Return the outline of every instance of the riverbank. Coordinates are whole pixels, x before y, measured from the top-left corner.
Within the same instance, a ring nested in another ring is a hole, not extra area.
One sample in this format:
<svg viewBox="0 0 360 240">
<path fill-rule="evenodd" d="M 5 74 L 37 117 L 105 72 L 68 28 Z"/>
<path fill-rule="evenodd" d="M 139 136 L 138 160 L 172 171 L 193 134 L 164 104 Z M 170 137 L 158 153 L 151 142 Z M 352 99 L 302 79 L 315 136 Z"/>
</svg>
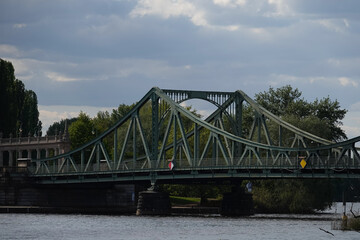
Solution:
<svg viewBox="0 0 360 240">
<path fill-rule="evenodd" d="M 128 215 L 135 214 L 136 210 L 136 207 L 130 208 L 81 208 L 59 207 L 49 207 L 29 206 L 0 206 L 0 213 L 23 213 L 46 214 L 86 214 L 109 215 Z"/>
<path fill-rule="evenodd" d="M 55 207 L 49 207 L 27 206 L 0 206 L 0 213 L 25 213 L 60 214 L 87 214 L 110 215 L 131 215 L 136 213 L 136 207 L 130 208 L 85 208 Z M 192 215 L 215 214 L 220 214 L 220 208 L 214 207 L 208 207 L 186 206 L 176 206 L 171 208 L 171 215 Z"/>
<path fill-rule="evenodd" d="M 52 214 L 50 213 L 59 214 L 88 214 L 111 215 L 132 215 L 136 213 L 136 207 L 118 208 L 81 208 L 59 207 L 50 207 L 28 206 L 0 206 L 0 213 L 39 213 Z M 342 203 L 334 203 L 332 207 L 323 211 L 319 211 L 313 214 L 264 214 L 258 213 L 248 217 L 250 218 L 277 219 L 301 219 L 305 220 L 309 219 L 330 220 L 341 219 L 342 215 Z M 171 212 L 172 215 L 220 215 L 220 207 L 208 206 L 200 206 L 195 204 L 172 205 Z M 360 211 L 360 203 L 353 203 L 353 210 L 357 215 Z M 351 203 L 347 203 L 347 209 L 350 209 Z M 350 212 L 347 216 L 351 217 Z"/>
<path fill-rule="evenodd" d="M 131 209 L 117 208 L 70 208 L 48 207 L 26 206 L 0 206 L 0 214 L 14 213 L 17 214 L 27 214 L 25 213 L 34 214 L 72 214 L 105 215 L 135 215 L 136 209 L 135 207 Z M 308 215 L 300 214 L 256 214 L 249 216 L 242 216 L 243 218 L 262 219 L 280 219 L 284 220 L 289 219 L 310 220 L 314 220 L 331 221 L 341 219 L 341 214 L 331 213 L 317 213 L 313 214 L 306 214 Z M 221 217 L 220 212 L 220 208 L 216 207 L 209 207 L 187 206 L 173 206 L 171 209 L 171 216 L 206 216 Z"/>
</svg>

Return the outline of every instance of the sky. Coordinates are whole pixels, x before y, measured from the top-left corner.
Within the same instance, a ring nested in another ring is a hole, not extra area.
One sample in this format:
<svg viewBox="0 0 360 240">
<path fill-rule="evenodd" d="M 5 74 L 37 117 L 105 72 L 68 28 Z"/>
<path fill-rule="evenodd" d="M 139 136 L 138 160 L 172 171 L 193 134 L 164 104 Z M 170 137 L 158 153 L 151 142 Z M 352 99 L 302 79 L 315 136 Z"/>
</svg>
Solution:
<svg viewBox="0 0 360 240">
<path fill-rule="evenodd" d="M 36 92 L 38 99 L 40 116 L 44 131 L 54 122 L 65 118 L 76 117 L 81 110 L 93 116 L 99 111 L 110 110 L 123 103 L 130 104 L 139 100 L 154 86 L 167 89 L 230 91 L 242 90 L 251 97 L 272 87 L 278 88 L 288 84 L 300 90 L 305 100 L 312 101 L 326 97 L 340 102 L 341 107 L 348 110 L 342 126 L 349 138 L 360 136 L 360 0 L 314 0 L 310 1 L 296 0 L 143 0 L 123 0 L 0 0 L 0 58 L 13 62 L 16 77 L 24 82 L 26 88 Z M 206 112 L 207 108 L 198 110 Z"/>
</svg>

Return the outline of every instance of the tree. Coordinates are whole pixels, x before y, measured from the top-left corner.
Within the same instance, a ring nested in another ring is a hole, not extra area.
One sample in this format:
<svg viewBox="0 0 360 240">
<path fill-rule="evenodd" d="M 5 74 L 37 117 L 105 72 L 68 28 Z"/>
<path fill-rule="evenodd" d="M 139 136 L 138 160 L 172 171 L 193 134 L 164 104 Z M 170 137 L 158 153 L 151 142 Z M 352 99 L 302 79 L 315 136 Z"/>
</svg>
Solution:
<svg viewBox="0 0 360 240">
<path fill-rule="evenodd" d="M 286 85 L 285 87 L 279 88 L 275 90 L 271 87 L 270 87 L 268 92 L 265 91 L 261 93 L 255 95 L 255 99 L 257 103 L 261 105 L 266 109 L 276 115 L 281 116 L 286 115 L 290 113 L 292 114 L 296 114 L 300 116 L 304 115 L 308 115 L 305 109 L 303 109 L 307 107 L 307 103 L 302 99 L 300 99 L 302 93 L 297 89 L 293 90 L 290 85 Z"/>
<path fill-rule="evenodd" d="M 0 109 L 1 114 L 0 121 L 0 131 L 3 132 L 4 136 L 8 136 L 15 129 L 16 125 L 16 118 L 15 122 L 11 121 L 11 117 L 13 114 L 10 109 L 11 108 L 10 104 L 12 99 L 10 99 L 11 97 L 11 92 L 12 86 L 15 80 L 14 69 L 11 63 L 0 59 Z"/>
<path fill-rule="evenodd" d="M 332 204 L 332 189 L 330 180 L 312 180 L 310 179 L 304 180 L 278 179 L 276 180 L 259 180 L 253 181 L 253 198 L 255 207 L 258 212 L 275 213 L 311 213 L 314 209 L 323 210 Z"/>
<path fill-rule="evenodd" d="M 316 99 L 314 102 L 310 103 L 301 98 L 301 93 L 298 89 L 294 89 L 289 85 L 277 89 L 269 88 L 269 91 L 257 94 L 255 97 L 257 102 L 271 112 L 281 117 L 282 119 L 299 128 L 323 138 L 331 140 L 338 140 L 347 139 L 344 131 L 340 128 L 341 122 L 347 111 L 340 108 L 340 104 L 337 100 L 333 101 L 328 97 L 320 100 Z M 260 180 L 254 181 L 254 187 L 253 196 L 256 208 L 261 211 L 288 213 L 288 212 L 297 213 L 311 212 L 314 209 L 323 209 L 330 205 L 332 201 L 332 189 L 330 180 L 293 180 L 288 179 L 284 180 Z M 269 124 L 269 131 L 279 131 Z"/>
<path fill-rule="evenodd" d="M 76 121 L 71 124 L 69 128 L 69 136 L 71 141 L 71 145 L 72 149 L 74 149 L 81 146 L 91 140 L 94 136 L 92 133 L 93 129 L 93 124 L 90 118 L 86 113 L 80 112 L 80 113 Z"/>
<path fill-rule="evenodd" d="M 48 129 L 46 135 L 51 136 L 58 135 L 60 132 L 63 133 L 65 132 L 65 127 L 66 123 L 69 130 L 70 125 L 78 119 L 76 118 L 72 118 L 70 119 L 62 119 L 62 120 L 58 122 L 54 122 Z"/>
<path fill-rule="evenodd" d="M 23 82 L 15 78 L 14 69 L 13 65 L 10 62 L 0 59 L 0 111 L 1 115 L 0 122 L 0 130 L 6 138 L 11 134 L 17 136 L 24 132 L 25 135 L 30 134 L 32 137 L 37 131 L 37 133 L 41 131 L 41 123 L 39 119 L 38 105 L 36 93 L 30 90 L 26 90 Z"/>
<path fill-rule="evenodd" d="M 345 132 L 341 128 L 342 123 L 341 121 L 345 116 L 347 110 L 340 108 L 340 104 L 337 100 L 333 101 L 328 97 L 318 100 L 317 98 L 314 102 L 310 103 L 301 98 L 302 93 L 297 89 L 293 89 L 289 84 L 285 86 L 274 90 L 271 86 L 268 92 L 263 92 L 255 95 L 255 101 L 274 114 L 283 118 L 292 120 L 291 124 L 304 130 L 326 139 L 335 141 L 339 140 L 343 140 L 347 138 Z M 303 122 L 310 122 L 309 119 L 321 122 L 325 127 L 331 131 L 319 132 L 312 132 L 315 127 L 308 124 L 303 124 Z M 306 127 L 312 128 L 309 131 Z"/>
<path fill-rule="evenodd" d="M 22 105 L 22 107 L 19 119 L 21 120 L 22 124 L 22 130 L 23 132 L 28 134 L 31 136 L 35 135 L 39 135 L 41 131 L 42 125 L 41 121 L 39 121 L 39 112 L 37 106 L 38 103 L 36 93 L 31 90 L 25 90 L 24 101 Z"/>
<path fill-rule="evenodd" d="M 342 124 L 341 120 L 344 119 L 347 110 L 343 109 L 340 109 L 340 104 L 337 100 L 331 101 L 329 97 L 320 100 L 316 99 L 312 104 L 312 113 L 326 125 L 330 130 L 330 135 L 327 136 L 325 135 L 322 137 L 335 141 L 347 139 L 345 132 L 341 128 Z"/>
<path fill-rule="evenodd" d="M 114 124 L 126 115 L 135 105 L 135 102 L 134 104 L 128 105 L 124 104 L 120 104 L 118 108 L 113 110 L 111 114 L 111 120 L 113 124 Z"/>
<path fill-rule="evenodd" d="M 114 125 L 114 123 L 109 113 L 110 112 L 104 111 L 106 112 L 99 111 L 95 117 L 92 120 L 96 133 L 101 133 L 105 131 L 109 128 Z"/>
</svg>

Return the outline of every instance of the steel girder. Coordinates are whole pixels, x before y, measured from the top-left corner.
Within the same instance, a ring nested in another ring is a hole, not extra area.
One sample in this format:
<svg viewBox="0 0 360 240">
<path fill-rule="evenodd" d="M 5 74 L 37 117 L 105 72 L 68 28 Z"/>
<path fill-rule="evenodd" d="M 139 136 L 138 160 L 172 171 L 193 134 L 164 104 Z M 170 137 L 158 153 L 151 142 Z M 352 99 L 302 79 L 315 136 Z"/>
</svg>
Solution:
<svg viewBox="0 0 360 240">
<path fill-rule="evenodd" d="M 227 177 L 238 177 L 245 176 L 242 171 L 254 172 L 254 168 L 263 177 L 276 176 L 284 170 L 296 171 L 296 176 L 316 176 L 304 174 L 308 171 L 315 171 L 323 176 L 349 176 L 340 173 L 347 171 L 355 173 L 360 169 L 360 156 L 355 144 L 360 141 L 360 137 L 339 143 L 335 143 L 306 132 L 295 127 L 279 118 L 257 104 L 242 91 L 228 92 L 164 90 L 154 87 L 128 113 L 113 126 L 97 137 L 79 148 L 64 154 L 45 159 L 31 160 L 35 163 L 31 171 L 32 175 L 40 179 L 60 179 L 67 176 L 72 176 L 80 181 L 85 176 L 106 176 L 110 173 L 116 180 L 128 179 L 130 174 L 133 180 L 140 180 L 147 179 L 152 181 L 169 178 L 188 178 L 187 172 L 194 177 L 206 176 L 207 171 L 212 171 L 214 176 L 225 172 Z M 209 117 L 204 120 L 179 104 L 193 98 L 201 99 L 214 104 L 217 108 Z M 253 114 L 253 123 L 248 136 L 243 136 L 243 116 L 244 102 Z M 278 144 L 276 146 L 268 128 L 269 121 L 277 124 L 279 128 Z M 282 133 L 285 129 L 293 135 L 293 140 L 290 146 L 282 146 Z M 302 159 L 306 162 L 306 166 L 303 170 L 299 163 Z M 170 162 L 176 166 L 171 171 L 167 166 Z M 318 144 L 312 147 L 307 146 L 308 141 Z M 257 141 L 253 140 L 257 131 Z"/>
</svg>

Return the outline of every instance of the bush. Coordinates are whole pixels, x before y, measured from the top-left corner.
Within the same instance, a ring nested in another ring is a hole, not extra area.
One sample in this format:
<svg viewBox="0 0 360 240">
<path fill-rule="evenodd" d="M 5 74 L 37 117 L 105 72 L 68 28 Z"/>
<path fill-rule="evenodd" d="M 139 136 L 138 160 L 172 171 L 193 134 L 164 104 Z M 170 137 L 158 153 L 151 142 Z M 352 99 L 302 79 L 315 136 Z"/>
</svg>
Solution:
<svg viewBox="0 0 360 240">
<path fill-rule="evenodd" d="M 360 231 L 360 218 L 350 218 L 348 222 L 348 228 L 352 230 L 359 231 Z"/>
</svg>

